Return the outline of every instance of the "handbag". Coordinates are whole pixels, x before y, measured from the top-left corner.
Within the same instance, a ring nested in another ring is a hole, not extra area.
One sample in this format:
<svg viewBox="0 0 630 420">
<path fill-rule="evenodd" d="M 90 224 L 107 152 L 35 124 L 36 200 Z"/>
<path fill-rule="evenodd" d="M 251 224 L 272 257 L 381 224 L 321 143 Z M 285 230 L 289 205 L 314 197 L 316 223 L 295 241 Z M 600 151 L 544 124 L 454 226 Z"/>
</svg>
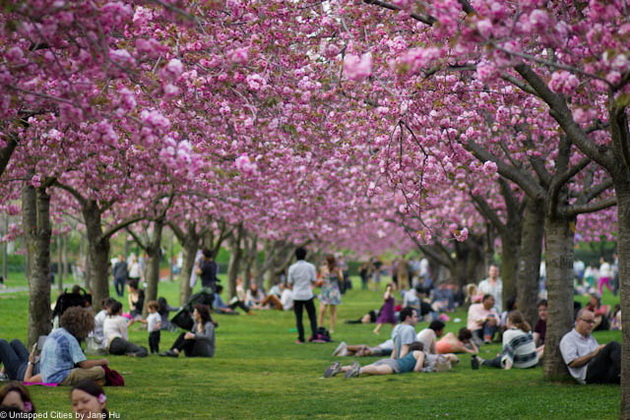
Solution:
<svg viewBox="0 0 630 420">
<path fill-rule="evenodd" d="M 108 365 L 102 365 L 103 369 L 105 373 L 105 379 L 106 385 L 111 386 L 124 386 L 125 384 L 123 376 L 118 372 L 108 367 Z"/>
</svg>

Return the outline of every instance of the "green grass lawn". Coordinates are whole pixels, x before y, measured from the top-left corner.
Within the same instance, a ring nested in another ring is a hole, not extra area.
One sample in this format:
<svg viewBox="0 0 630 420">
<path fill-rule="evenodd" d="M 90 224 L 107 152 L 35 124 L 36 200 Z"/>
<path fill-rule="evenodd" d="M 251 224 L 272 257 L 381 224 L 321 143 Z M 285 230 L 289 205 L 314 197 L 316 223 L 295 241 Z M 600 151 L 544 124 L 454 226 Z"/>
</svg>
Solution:
<svg viewBox="0 0 630 420">
<path fill-rule="evenodd" d="M 373 325 L 345 325 L 342 320 L 355 319 L 381 304 L 381 294 L 354 289 L 346 294 L 339 309 L 339 322 L 334 335 L 335 343 L 297 345 L 293 313 L 281 313 L 277 311 L 259 311 L 253 316 L 215 316 L 219 323 L 216 356 L 211 359 L 164 358 L 156 356 L 140 359 L 109 355 L 110 366 L 124 374 L 127 386 L 107 389 L 109 410 L 126 419 L 150 419 L 168 417 L 176 419 L 343 418 L 379 419 L 389 418 L 512 419 L 618 419 L 620 391 L 618 386 L 582 386 L 571 383 L 549 383 L 542 380 L 542 368 L 505 371 L 494 369 L 470 370 L 470 356 L 461 356 L 461 363 L 450 372 L 364 377 L 346 380 L 341 377 L 322 379 L 322 371 L 335 359 L 330 355 L 339 342 L 375 345 L 386 340 L 392 327 L 384 326 L 379 337 L 372 333 Z M 26 340 L 28 292 L 0 294 L 0 338 Z M 38 412 L 70 412 L 68 388 L 30 387 Z M 160 283 L 160 293 L 172 303 L 177 303 L 178 284 Z M 138 326 L 131 326 L 130 340 L 147 346 L 147 333 Z M 491 358 L 501 349 L 499 343 L 481 348 L 481 357 Z M 465 325 L 465 313 L 457 312 L 452 318 L 461 318 L 460 323 L 448 322 L 447 331 L 455 331 Z M 161 349 L 167 350 L 178 334 L 162 332 Z M 622 340 L 619 332 L 596 333 L 598 341 Z M 360 363 L 372 362 L 377 358 L 361 358 Z M 614 303 L 609 295 L 605 303 Z M 352 362 L 353 358 L 344 358 L 344 362 Z M 417 325 L 418 331 L 428 324 Z"/>
</svg>

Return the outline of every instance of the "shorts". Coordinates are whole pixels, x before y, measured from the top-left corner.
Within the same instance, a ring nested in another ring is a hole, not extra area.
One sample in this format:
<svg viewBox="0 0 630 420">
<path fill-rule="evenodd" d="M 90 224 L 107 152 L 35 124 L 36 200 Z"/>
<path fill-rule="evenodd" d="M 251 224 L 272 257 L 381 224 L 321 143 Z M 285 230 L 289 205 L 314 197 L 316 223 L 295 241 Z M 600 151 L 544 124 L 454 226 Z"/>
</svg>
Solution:
<svg viewBox="0 0 630 420">
<path fill-rule="evenodd" d="M 398 361 L 393 359 L 381 359 L 374 363 L 375 366 L 379 366 L 383 365 L 391 367 L 394 373 L 396 374 L 400 373 L 400 366 Z"/>
</svg>

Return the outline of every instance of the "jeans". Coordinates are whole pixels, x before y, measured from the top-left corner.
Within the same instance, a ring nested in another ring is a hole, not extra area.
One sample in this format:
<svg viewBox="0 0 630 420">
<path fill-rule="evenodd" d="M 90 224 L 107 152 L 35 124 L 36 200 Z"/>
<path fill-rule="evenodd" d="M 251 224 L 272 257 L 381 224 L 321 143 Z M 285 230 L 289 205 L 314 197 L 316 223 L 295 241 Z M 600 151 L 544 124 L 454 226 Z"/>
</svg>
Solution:
<svg viewBox="0 0 630 420">
<path fill-rule="evenodd" d="M 114 284 L 116 293 L 119 297 L 123 297 L 124 296 L 124 292 L 126 281 L 127 279 L 123 277 L 116 277 L 114 280 Z"/>
<path fill-rule="evenodd" d="M 614 341 L 607 344 L 588 364 L 586 377 L 585 379 L 586 383 L 611 383 L 620 384 L 620 378 L 621 346 L 619 343 Z"/>
<path fill-rule="evenodd" d="M 304 332 L 304 328 L 302 319 L 303 317 L 303 309 L 306 308 L 307 313 L 309 317 L 312 333 L 312 337 L 316 337 L 317 331 L 317 323 L 315 307 L 313 302 L 313 298 L 305 301 L 301 300 L 294 300 L 294 311 L 296 319 L 296 324 L 298 331 L 298 341 L 305 342 Z"/>
<path fill-rule="evenodd" d="M 28 361 L 29 353 L 22 343 L 18 340 L 12 340 L 10 343 L 3 339 L 0 339 L 0 360 L 5 368 L 6 373 L 9 379 L 22 381 L 24 372 L 25 370 L 24 365 L 26 365 Z M 20 373 L 22 374 L 20 378 Z"/>
<path fill-rule="evenodd" d="M 109 346 L 109 353 L 115 355 L 129 355 L 139 357 L 146 357 L 148 354 L 146 347 L 137 345 L 121 338 L 117 337 L 112 340 Z"/>
</svg>

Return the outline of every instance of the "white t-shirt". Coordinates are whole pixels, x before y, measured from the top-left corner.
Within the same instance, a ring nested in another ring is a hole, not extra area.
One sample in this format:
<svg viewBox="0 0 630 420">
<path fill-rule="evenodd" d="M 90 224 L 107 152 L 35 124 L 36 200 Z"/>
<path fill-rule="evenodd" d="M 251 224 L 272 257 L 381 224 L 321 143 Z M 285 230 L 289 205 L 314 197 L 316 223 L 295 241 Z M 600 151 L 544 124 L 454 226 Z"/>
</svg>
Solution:
<svg viewBox="0 0 630 420">
<path fill-rule="evenodd" d="M 284 310 L 287 311 L 292 309 L 293 307 L 293 291 L 287 288 L 286 288 L 282 291 L 281 298 L 281 302 Z"/>
<path fill-rule="evenodd" d="M 147 328 L 148 332 L 152 332 L 157 331 L 159 330 L 158 323 L 162 322 L 161 321 L 161 317 L 159 313 L 155 312 L 148 315 L 146 320 L 147 322 Z"/>
<path fill-rule="evenodd" d="M 123 339 L 128 341 L 128 319 L 119 315 L 114 316 L 107 316 L 104 322 L 103 330 L 106 341 L 109 345 L 113 339 L 119 337 Z"/>
<path fill-rule="evenodd" d="M 316 269 L 314 265 L 303 260 L 300 260 L 289 267 L 288 274 L 288 283 L 293 285 L 293 299 L 303 301 L 313 298 L 312 283 L 316 281 Z"/>
</svg>

